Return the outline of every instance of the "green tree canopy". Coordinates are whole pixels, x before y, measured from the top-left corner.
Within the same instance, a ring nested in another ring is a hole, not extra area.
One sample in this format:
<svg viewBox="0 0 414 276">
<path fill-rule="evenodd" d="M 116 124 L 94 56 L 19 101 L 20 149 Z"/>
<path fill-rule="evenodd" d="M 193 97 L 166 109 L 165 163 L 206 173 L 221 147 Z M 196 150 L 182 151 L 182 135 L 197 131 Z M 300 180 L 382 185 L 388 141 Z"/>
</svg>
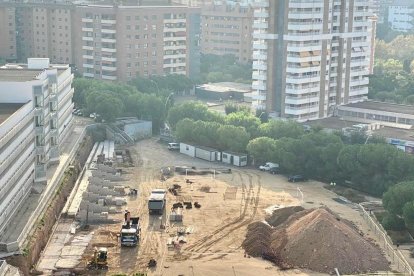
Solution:
<svg viewBox="0 0 414 276">
<path fill-rule="evenodd" d="M 269 137 L 275 139 L 279 139 L 283 137 L 293 138 L 297 138 L 304 134 L 304 129 L 302 125 L 298 123 L 293 121 L 271 120 L 270 121 L 261 125 L 260 124 L 259 131 L 260 135 Z"/>
</svg>

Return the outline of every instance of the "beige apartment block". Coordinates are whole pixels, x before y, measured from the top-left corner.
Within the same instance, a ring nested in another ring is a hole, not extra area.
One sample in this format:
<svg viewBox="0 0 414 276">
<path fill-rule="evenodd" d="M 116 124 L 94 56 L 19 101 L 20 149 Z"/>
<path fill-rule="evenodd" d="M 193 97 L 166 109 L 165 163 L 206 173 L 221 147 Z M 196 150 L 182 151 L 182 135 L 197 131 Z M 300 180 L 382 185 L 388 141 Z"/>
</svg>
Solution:
<svg viewBox="0 0 414 276">
<path fill-rule="evenodd" d="M 21 5 L 16 8 L 17 28 L 18 60 L 24 60 L 30 57 L 50 58 L 51 62 L 64 64 L 73 63 L 73 56 L 72 51 L 73 47 L 72 38 L 72 9 L 71 5 L 50 4 L 39 4 L 35 5 Z"/>
<path fill-rule="evenodd" d="M 3 58 L 12 60 L 16 59 L 17 53 L 16 54 L 17 49 L 16 44 L 16 28 L 15 11 L 15 7 L 0 7 L 0 57 Z"/>
<path fill-rule="evenodd" d="M 188 49 L 187 36 L 188 18 L 190 9 L 184 6 L 106 6 L 89 5 L 76 7 L 75 18 L 76 25 L 75 29 L 77 50 L 76 51 L 76 63 L 80 72 L 86 77 L 110 80 L 128 80 L 137 76 L 147 77 L 151 75 L 178 74 L 188 74 Z"/>
<path fill-rule="evenodd" d="M 231 54 L 237 57 L 240 62 L 246 62 L 252 60 L 252 36 L 253 10 L 250 4 L 246 3 L 231 3 L 227 1 L 223 1 L 216 4 L 206 5 L 202 7 L 201 22 L 202 27 L 201 38 L 201 52 L 204 54 L 213 54 L 220 55 Z"/>
</svg>

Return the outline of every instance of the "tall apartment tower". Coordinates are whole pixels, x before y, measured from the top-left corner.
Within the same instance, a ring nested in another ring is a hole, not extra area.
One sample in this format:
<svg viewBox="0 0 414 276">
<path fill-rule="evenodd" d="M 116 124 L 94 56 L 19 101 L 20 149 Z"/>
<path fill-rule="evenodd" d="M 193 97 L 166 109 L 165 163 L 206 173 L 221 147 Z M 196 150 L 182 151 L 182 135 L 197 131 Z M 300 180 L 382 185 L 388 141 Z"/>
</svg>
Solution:
<svg viewBox="0 0 414 276">
<path fill-rule="evenodd" d="M 253 72 L 252 76 L 253 102 L 254 108 L 266 110 L 276 117 L 289 118 L 301 121 L 326 117 L 332 115 L 337 105 L 362 101 L 367 98 L 368 90 L 368 73 L 371 50 L 371 34 L 369 30 L 372 23 L 369 18 L 372 14 L 369 0 L 256 0 L 253 4 L 254 8 L 253 39 Z"/>
</svg>

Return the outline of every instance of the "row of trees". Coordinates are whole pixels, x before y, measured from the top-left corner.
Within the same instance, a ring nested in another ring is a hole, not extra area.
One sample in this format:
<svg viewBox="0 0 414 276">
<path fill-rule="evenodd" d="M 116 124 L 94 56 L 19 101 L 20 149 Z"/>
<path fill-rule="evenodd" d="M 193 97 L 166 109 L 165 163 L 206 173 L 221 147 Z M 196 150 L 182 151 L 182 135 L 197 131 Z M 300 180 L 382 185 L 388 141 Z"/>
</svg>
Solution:
<svg viewBox="0 0 414 276">
<path fill-rule="evenodd" d="M 100 114 L 104 120 L 111 122 L 121 116 L 133 116 L 141 119 L 152 120 L 154 131 L 158 131 L 165 119 L 167 111 L 173 103 L 173 95 L 192 88 L 192 83 L 187 77 L 179 75 L 170 75 L 165 77 L 159 77 L 152 79 L 137 78 L 133 80 L 128 84 L 116 83 L 80 78 L 76 78 L 73 84 L 75 92 L 73 99 L 76 107 L 82 109 L 85 114 L 94 113 Z"/>
<path fill-rule="evenodd" d="M 374 75 L 370 76 L 369 93 L 369 97 L 376 100 L 400 103 L 409 104 L 414 104 L 414 61 L 413 63 L 414 57 L 413 53 L 414 49 L 414 35 L 399 35 L 389 42 L 385 42 L 384 40 L 378 40 L 376 43 L 376 52 L 374 70 Z"/>
<path fill-rule="evenodd" d="M 414 229 L 414 181 L 405 181 L 407 182 L 402 182 L 392 187 L 384 194 L 383 199 L 383 204 L 388 213 L 383 219 L 382 223 L 387 230 L 402 230 L 406 227 L 410 229 Z"/>
<path fill-rule="evenodd" d="M 222 56 L 210 54 L 206 54 L 201 56 L 201 67 L 200 65 L 201 78 L 200 82 L 204 83 L 209 82 L 219 82 L 228 81 L 246 83 L 251 83 L 252 70 L 251 63 L 239 63 L 234 55 L 226 55 Z"/>
</svg>

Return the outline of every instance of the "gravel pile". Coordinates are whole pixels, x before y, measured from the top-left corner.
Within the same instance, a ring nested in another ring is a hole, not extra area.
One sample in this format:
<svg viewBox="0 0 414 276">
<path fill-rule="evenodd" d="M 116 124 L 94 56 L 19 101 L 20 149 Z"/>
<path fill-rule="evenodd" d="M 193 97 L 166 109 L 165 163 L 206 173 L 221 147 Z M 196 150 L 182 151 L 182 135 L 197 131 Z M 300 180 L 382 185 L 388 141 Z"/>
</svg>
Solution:
<svg viewBox="0 0 414 276">
<path fill-rule="evenodd" d="M 280 224 L 280 219 L 275 219 L 277 227 L 272 227 L 262 222 L 257 222 L 249 226 L 246 238 L 242 245 L 249 255 L 266 258 L 284 269 L 295 267 L 308 269 L 324 273 L 333 273 L 337 267 L 341 274 L 354 274 L 389 270 L 388 262 L 379 248 L 368 241 L 350 224 L 342 221 L 329 210 L 323 208 L 294 212 Z M 284 217 L 293 210 L 283 212 Z"/>
</svg>

